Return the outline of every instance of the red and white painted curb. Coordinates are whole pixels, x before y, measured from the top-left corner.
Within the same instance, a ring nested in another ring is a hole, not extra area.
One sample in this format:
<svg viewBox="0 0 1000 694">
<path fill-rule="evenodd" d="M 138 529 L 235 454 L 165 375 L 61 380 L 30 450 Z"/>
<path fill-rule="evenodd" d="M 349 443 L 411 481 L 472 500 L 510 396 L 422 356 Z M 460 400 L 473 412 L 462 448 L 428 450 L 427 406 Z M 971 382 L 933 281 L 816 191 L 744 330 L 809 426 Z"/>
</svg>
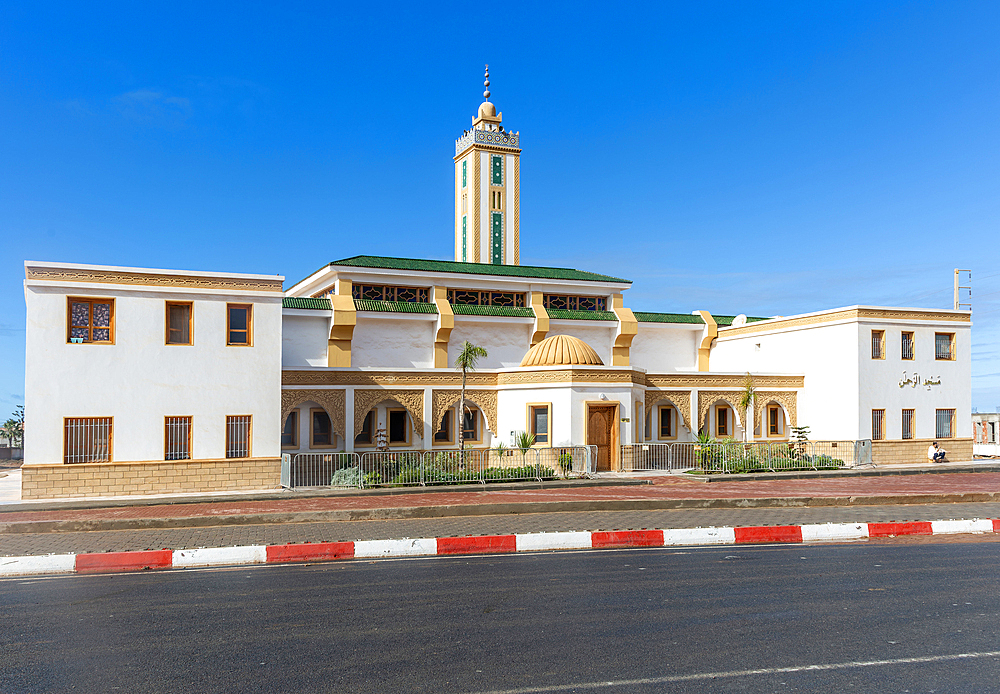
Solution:
<svg viewBox="0 0 1000 694">
<path fill-rule="evenodd" d="M 976 519 L 899 523 L 841 523 L 777 526 L 722 527 L 612 531 L 558 532 L 480 536 L 309 543 L 264 546 L 260 545 L 212 548 L 0 557 L 0 576 L 65 573 L 105 573 L 180 568 L 285 563 L 311 563 L 350 559 L 510 553 L 547 550 L 646 547 L 724 545 L 841 541 L 893 536 L 1000 533 L 1000 520 Z"/>
</svg>

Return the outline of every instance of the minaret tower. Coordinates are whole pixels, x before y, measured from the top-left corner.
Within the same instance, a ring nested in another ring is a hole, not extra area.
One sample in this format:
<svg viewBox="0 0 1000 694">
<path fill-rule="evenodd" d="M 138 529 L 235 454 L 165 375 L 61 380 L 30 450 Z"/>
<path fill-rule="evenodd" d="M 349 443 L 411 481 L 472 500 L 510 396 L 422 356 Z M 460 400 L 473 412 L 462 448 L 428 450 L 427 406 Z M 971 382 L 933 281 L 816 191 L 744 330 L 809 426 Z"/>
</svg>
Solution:
<svg viewBox="0 0 1000 694">
<path fill-rule="evenodd" d="M 505 131 L 501 123 L 502 115 L 489 100 L 489 71 L 486 65 L 484 101 L 480 106 L 471 128 L 455 142 L 455 260 L 463 262 L 515 265 L 519 263 L 519 133 Z"/>
</svg>

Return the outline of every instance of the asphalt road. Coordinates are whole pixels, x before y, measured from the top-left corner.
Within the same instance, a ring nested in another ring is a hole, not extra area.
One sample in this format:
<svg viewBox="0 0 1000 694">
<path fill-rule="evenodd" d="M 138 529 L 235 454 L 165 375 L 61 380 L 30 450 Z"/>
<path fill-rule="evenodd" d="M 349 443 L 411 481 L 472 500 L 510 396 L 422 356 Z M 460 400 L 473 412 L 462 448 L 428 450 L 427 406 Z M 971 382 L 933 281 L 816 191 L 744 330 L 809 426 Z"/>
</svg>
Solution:
<svg viewBox="0 0 1000 694">
<path fill-rule="evenodd" d="M 997 575 L 1000 546 L 994 542 L 908 545 L 837 545 L 609 551 L 379 561 L 115 575 L 0 580 L 0 692 L 457 692 L 797 692 L 1000 692 L 1000 594 Z"/>
</svg>

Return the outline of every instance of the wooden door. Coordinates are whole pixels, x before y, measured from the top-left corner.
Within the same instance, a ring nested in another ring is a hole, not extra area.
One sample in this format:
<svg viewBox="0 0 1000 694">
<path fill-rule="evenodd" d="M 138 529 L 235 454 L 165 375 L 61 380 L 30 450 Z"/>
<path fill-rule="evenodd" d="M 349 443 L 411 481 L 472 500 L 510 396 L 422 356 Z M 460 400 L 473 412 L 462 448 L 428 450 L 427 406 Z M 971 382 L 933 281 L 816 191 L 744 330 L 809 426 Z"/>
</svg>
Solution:
<svg viewBox="0 0 1000 694">
<path fill-rule="evenodd" d="M 596 471 L 611 471 L 614 458 L 616 438 L 615 425 L 617 421 L 616 412 L 618 406 L 591 405 L 588 409 L 587 444 L 597 446 Z"/>
</svg>

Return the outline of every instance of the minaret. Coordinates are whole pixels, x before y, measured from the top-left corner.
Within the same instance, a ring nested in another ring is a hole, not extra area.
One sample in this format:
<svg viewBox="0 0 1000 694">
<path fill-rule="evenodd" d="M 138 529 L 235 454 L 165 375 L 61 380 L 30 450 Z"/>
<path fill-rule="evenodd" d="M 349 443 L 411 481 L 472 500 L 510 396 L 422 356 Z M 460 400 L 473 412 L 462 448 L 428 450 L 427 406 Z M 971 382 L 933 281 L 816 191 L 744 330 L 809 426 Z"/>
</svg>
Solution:
<svg viewBox="0 0 1000 694">
<path fill-rule="evenodd" d="M 502 116 L 489 100 L 489 72 L 486 65 L 484 98 L 471 127 L 455 143 L 455 259 L 462 262 L 519 265 L 519 133 L 505 131 L 501 124 Z"/>
</svg>

